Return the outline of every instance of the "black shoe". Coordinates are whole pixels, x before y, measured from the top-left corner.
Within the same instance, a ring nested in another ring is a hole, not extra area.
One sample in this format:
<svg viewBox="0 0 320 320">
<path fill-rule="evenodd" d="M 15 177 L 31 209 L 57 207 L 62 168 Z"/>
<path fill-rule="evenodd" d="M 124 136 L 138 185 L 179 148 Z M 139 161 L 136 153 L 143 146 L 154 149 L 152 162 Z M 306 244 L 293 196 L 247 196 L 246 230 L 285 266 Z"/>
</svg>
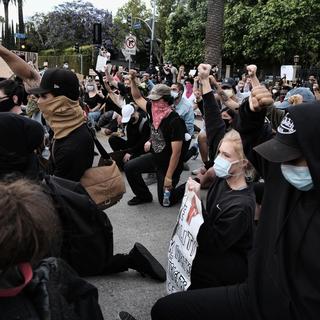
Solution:
<svg viewBox="0 0 320 320">
<path fill-rule="evenodd" d="M 143 199 L 138 197 L 133 197 L 132 199 L 128 201 L 128 205 L 132 206 L 134 205 L 138 205 L 140 204 L 152 202 L 154 200 L 151 198 L 147 199 Z"/>
<path fill-rule="evenodd" d="M 160 263 L 156 259 L 143 245 L 139 243 L 135 243 L 134 248 L 129 252 L 130 262 L 130 268 L 136 270 L 144 276 L 146 274 L 152 278 L 160 281 L 161 282 L 166 282 L 166 272 Z"/>
<path fill-rule="evenodd" d="M 136 320 L 135 318 L 128 313 L 123 311 L 119 312 L 119 319 L 122 320 Z"/>
</svg>

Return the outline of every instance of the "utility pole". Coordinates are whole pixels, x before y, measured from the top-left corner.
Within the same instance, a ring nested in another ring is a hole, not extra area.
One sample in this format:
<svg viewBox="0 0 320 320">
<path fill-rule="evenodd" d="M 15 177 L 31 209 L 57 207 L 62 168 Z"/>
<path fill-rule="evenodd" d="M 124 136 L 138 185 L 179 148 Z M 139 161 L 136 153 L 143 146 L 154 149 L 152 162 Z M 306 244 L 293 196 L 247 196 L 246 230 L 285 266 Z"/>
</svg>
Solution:
<svg viewBox="0 0 320 320">
<path fill-rule="evenodd" d="M 150 0 L 152 1 L 153 9 L 152 23 L 151 34 L 150 52 L 150 65 L 153 61 L 153 50 L 154 46 L 155 30 L 155 24 L 156 6 L 156 1 L 154 0 Z"/>
</svg>

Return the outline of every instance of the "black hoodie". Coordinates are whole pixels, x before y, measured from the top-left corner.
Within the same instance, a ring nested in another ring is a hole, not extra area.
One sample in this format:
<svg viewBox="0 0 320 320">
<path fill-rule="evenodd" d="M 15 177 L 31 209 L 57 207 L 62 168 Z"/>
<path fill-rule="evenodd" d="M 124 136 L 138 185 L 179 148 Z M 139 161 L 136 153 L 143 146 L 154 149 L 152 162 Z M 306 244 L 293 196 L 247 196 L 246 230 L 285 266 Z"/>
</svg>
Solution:
<svg viewBox="0 0 320 320">
<path fill-rule="evenodd" d="M 262 175 L 265 180 L 265 189 L 261 215 L 254 245 L 249 261 L 248 283 L 249 287 L 249 304 L 253 309 L 253 318 L 259 320 L 288 320 L 319 319 L 320 315 L 320 194 L 320 150 L 319 146 L 320 128 L 320 104 L 305 104 L 288 108 L 288 111 L 295 125 L 298 142 L 303 154 L 306 159 L 314 184 L 314 188 L 306 192 L 300 191 L 288 183 L 282 175 L 280 164 L 268 162 L 256 153 L 251 159 L 255 167 Z M 255 143 L 251 140 L 251 148 L 247 147 L 248 151 L 260 142 L 257 132 L 263 134 L 264 112 L 254 113 L 250 111 L 248 101 L 244 101 L 240 109 L 240 117 L 241 121 L 240 130 L 257 138 Z"/>
</svg>

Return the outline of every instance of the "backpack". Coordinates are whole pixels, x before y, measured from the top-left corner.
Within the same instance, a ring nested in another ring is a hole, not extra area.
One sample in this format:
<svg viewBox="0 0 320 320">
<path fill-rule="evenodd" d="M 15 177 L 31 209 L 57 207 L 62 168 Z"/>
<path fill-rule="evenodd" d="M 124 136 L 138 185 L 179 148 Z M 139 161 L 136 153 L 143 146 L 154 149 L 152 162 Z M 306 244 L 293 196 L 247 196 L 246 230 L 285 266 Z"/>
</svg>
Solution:
<svg viewBox="0 0 320 320">
<path fill-rule="evenodd" d="M 46 176 L 44 179 L 44 186 L 45 190 L 52 198 L 60 218 L 63 234 L 61 257 L 69 263 L 71 267 L 77 271 L 82 276 L 88 276 L 101 275 L 110 257 L 113 257 L 113 231 L 111 223 L 107 215 L 97 207 L 80 183 L 53 176 Z"/>
<path fill-rule="evenodd" d="M 86 281 L 82 279 L 62 260 L 54 258 L 48 258 L 41 261 L 37 267 L 33 270 L 33 278 L 29 284 L 17 296 L 11 297 L 0 298 L 0 320 L 50 320 L 103 320 L 103 318 L 100 307 L 98 303 L 98 293 L 97 289 Z"/>
</svg>

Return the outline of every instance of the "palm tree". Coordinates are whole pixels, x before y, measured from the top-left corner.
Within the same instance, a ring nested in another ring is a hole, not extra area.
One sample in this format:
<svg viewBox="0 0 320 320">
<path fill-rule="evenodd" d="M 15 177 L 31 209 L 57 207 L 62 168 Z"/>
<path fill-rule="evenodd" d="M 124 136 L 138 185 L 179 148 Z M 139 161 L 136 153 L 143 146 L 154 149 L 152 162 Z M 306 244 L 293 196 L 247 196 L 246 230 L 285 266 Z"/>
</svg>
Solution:
<svg viewBox="0 0 320 320">
<path fill-rule="evenodd" d="M 207 7 L 208 10 L 207 15 L 206 33 L 205 42 L 205 58 L 206 62 L 212 65 L 216 64 L 221 71 L 221 56 L 223 36 L 224 16 L 224 6 L 225 0 L 208 0 Z"/>
<path fill-rule="evenodd" d="M 5 20 L 5 32 L 3 42 L 4 46 L 8 47 L 10 43 L 9 30 L 9 6 L 10 0 L 0 0 L 0 4 L 2 2 L 4 6 Z M 12 3 L 16 4 L 16 0 L 11 0 Z"/>
<path fill-rule="evenodd" d="M 25 34 L 23 33 L 25 33 L 25 28 L 23 16 L 23 0 L 17 0 L 18 6 L 18 17 L 19 29 L 19 33 Z"/>
</svg>

